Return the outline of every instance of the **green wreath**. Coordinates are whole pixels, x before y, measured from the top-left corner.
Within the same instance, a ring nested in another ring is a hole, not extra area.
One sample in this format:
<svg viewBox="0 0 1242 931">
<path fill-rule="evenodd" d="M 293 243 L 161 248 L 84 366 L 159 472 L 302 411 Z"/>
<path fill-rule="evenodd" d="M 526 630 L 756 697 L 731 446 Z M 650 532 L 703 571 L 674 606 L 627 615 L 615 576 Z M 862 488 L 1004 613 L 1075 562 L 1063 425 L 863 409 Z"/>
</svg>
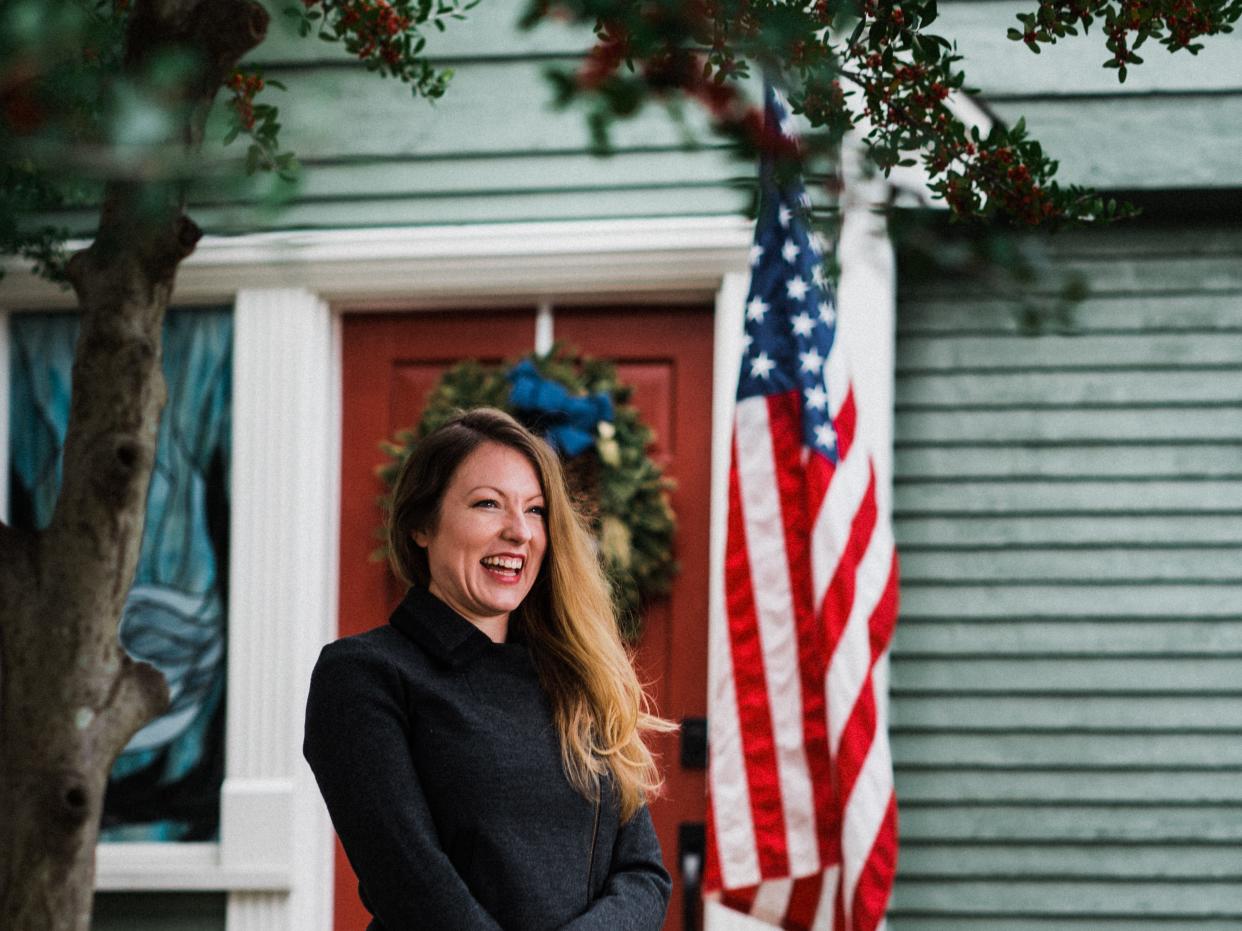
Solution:
<svg viewBox="0 0 1242 931">
<path fill-rule="evenodd" d="M 501 366 L 485 366 L 475 361 L 465 361 L 446 371 L 430 395 L 421 419 L 415 428 L 399 431 L 393 440 L 380 443 L 390 460 L 376 469 L 388 490 L 383 500 L 386 512 L 397 471 L 421 439 L 463 410 L 484 406 L 502 409 L 550 440 L 560 449 L 567 480 L 576 503 L 589 520 L 598 543 L 601 560 L 611 583 L 621 634 L 632 643 L 640 634 L 642 602 L 651 597 L 667 594 L 678 568 L 672 554 L 675 519 L 667 495 L 673 484 L 645 452 L 654 437 L 630 401 L 632 388 L 619 382 L 613 364 L 573 352 L 558 344 L 546 355 L 535 355 Z M 564 389 L 571 405 L 583 406 L 590 399 L 600 400 L 604 410 L 611 406 L 611 419 L 592 420 L 590 436 L 579 430 L 577 444 L 556 442 L 558 429 L 565 431 L 564 416 L 514 404 L 514 379 L 520 372 L 530 376 L 532 367 L 540 379 Z M 566 449 L 586 446 L 581 451 L 569 456 Z"/>
</svg>

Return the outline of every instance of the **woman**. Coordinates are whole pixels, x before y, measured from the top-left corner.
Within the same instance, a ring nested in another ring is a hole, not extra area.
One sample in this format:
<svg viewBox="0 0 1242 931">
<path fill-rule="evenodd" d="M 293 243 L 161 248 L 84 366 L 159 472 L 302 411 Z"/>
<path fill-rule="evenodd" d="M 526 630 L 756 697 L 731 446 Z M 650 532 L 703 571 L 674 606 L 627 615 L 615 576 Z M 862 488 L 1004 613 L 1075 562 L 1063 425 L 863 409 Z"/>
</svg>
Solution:
<svg viewBox="0 0 1242 931">
<path fill-rule="evenodd" d="M 644 696 L 618 636 L 609 595 L 588 531 L 570 504 L 559 462 L 548 446 L 499 410 L 479 409 L 461 415 L 422 440 L 396 479 L 388 541 L 392 568 L 410 590 L 386 626 L 330 644 L 321 653 L 309 690 L 304 750 L 374 920 L 369 928 L 389 931 L 473 929 L 659 929 L 671 888 L 644 800 L 659 784 L 643 733 L 672 726 L 646 713 Z"/>
</svg>

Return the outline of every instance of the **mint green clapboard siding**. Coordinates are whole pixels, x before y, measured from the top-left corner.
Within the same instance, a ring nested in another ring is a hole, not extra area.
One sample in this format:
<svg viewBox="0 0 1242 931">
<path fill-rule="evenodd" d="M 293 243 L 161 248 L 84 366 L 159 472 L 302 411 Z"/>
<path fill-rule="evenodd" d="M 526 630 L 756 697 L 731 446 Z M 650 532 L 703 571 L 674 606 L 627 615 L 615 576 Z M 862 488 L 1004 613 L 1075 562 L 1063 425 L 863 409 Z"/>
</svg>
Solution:
<svg viewBox="0 0 1242 931">
<path fill-rule="evenodd" d="M 266 95 L 281 107 L 284 145 L 298 153 L 306 169 L 293 199 L 278 211 L 256 207 L 257 192 L 206 183 L 196 192 L 194 215 L 209 230 L 219 232 L 289 228 L 322 229 L 374 226 L 735 214 L 747 207 L 753 166 L 736 160 L 712 137 L 700 108 L 686 104 L 680 125 L 659 106 L 649 106 L 636 120 L 618 125 L 611 158 L 594 157 L 582 113 L 554 111 L 544 71 L 551 66 L 575 66 L 591 43 L 590 31 L 555 23 L 524 32 L 515 29 L 522 0 L 483 0 L 464 20 L 429 38 L 428 53 L 457 72 L 445 98 L 435 104 L 412 98 L 407 87 L 366 74 L 337 46 L 285 34 L 279 20 L 252 60 L 291 89 Z M 1022 115 L 1053 157 L 1061 159 L 1064 180 L 1110 188 L 1216 188 L 1236 185 L 1236 153 L 1242 143 L 1242 36 L 1215 37 L 1198 58 L 1154 50 L 1123 86 L 1098 64 L 1105 58 L 1099 35 L 1071 40 L 1036 57 L 1004 37 L 1021 0 L 944 3 L 940 31 L 958 42 L 972 84 L 998 116 L 1011 121 Z M 236 159 L 241 149 L 213 153 Z M 74 223 L 90 228 L 84 214 Z"/>
<path fill-rule="evenodd" d="M 428 49 L 437 63 L 456 70 L 447 95 L 435 104 L 413 98 L 407 86 L 366 73 L 336 45 L 291 37 L 278 27 L 252 57 L 266 75 L 288 84 L 289 93 L 271 92 L 268 98 L 281 107 L 282 144 L 297 153 L 305 168 L 294 200 L 278 211 L 255 209 L 253 195 L 220 185 L 203 185 L 196 193 L 194 214 L 206 228 L 220 232 L 261 228 L 319 228 L 700 215 L 735 215 L 747 207 L 753 165 L 733 159 L 711 135 L 705 115 L 690 105 L 679 123 L 660 106 L 649 106 L 635 119 L 616 126 L 613 157 L 593 156 L 585 120 L 580 111 L 556 111 L 551 107 L 552 89 L 543 72 L 551 66 L 574 68 L 592 42 L 591 31 L 555 24 L 525 33 L 514 27 L 524 4 L 510 0 L 485 0 L 461 22 L 452 23 L 444 34 L 430 33 Z"/>
<path fill-rule="evenodd" d="M 1053 294 L 1066 268 L 1082 273 L 1091 293 L 1066 316 L 1052 315 L 1034 335 L 1022 309 L 967 281 L 899 279 L 894 509 L 902 569 L 901 612 L 891 664 L 891 733 L 900 810 L 901 856 L 891 915 L 893 931 L 1049 931 L 1053 929 L 1218 929 L 1242 927 L 1242 273 L 1242 233 L 1207 229 L 1121 227 L 1051 240 L 1052 267 L 1040 285 Z"/>
</svg>

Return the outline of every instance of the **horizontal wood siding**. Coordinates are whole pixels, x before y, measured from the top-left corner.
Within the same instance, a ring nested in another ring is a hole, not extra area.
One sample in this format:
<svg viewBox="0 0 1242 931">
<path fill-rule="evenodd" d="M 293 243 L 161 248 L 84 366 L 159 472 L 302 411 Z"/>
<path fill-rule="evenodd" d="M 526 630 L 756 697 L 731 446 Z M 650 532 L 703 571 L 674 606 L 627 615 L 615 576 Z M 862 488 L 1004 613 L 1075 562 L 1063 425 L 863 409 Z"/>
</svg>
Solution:
<svg viewBox="0 0 1242 931">
<path fill-rule="evenodd" d="M 704 112 L 686 105 L 681 124 L 656 104 L 617 127 L 612 139 L 615 153 L 605 159 L 592 154 L 590 136 L 581 110 L 555 111 L 552 86 L 544 74 L 550 68 L 575 69 L 592 42 L 591 31 L 554 24 L 525 33 L 516 27 L 525 0 L 487 0 L 442 33 L 430 32 L 427 50 L 438 64 L 455 70 L 446 96 L 435 104 L 412 97 L 409 87 L 367 73 L 337 45 L 295 38 L 278 30 L 255 52 L 254 63 L 290 88 L 263 95 L 281 108 L 282 145 L 296 152 L 305 169 L 298 189 L 279 209 L 256 208 L 256 192 L 218 184 L 199 187 L 194 216 L 214 232 L 266 228 L 325 228 L 736 214 L 746 209 L 754 166 L 732 159 L 710 132 Z M 219 112 L 214 137 L 223 134 Z M 217 153 L 222 159 L 235 155 L 225 148 Z"/>
<path fill-rule="evenodd" d="M 412 98 L 408 87 L 367 74 L 336 45 L 295 38 L 276 26 L 253 60 L 290 89 L 263 94 L 281 108 L 283 144 L 297 153 L 305 168 L 300 185 L 277 206 L 263 198 L 269 179 L 251 185 L 201 184 L 195 195 L 194 216 L 212 232 L 693 215 L 731 215 L 746 209 L 753 184 L 753 165 L 733 158 L 711 134 L 702 108 L 686 103 L 680 123 L 657 104 L 616 128 L 612 157 L 592 156 L 585 119 L 579 110 L 555 111 L 546 69 L 576 66 L 593 40 L 589 30 L 549 23 L 526 33 L 515 28 L 525 0 L 487 0 L 427 42 L 430 56 L 456 71 L 446 96 L 435 104 Z M 1236 186 L 1236 153 L 1242 146 L 1242 35 L 1212 38 L 1199 58 L 1153 50 L 1124 86 L 1099 66 L 1105 55 L 1099 34 L 1071 39 L 1037 57 L 1004 37 L 1025 0 L 944 3 L 938 31 L 958 42 L 971 83 L 999 117 L 1012 122 L 1022 116 L 1052 156 L 1060 159 L 1065 182 L 1138 189 L 1218 188 Z M 224 161 L 241 157 L 242 147 L 211 152 Z M 91 227 L 88 214 L 72 218 L 82 230 Z M 211 138 L 223 135 L 220 111 Z"/>
<path fill-rule="evenodd" d="M 1242 273 L 1242 233 L 1121 228 L 1057 239 L 1050 245 L 1054 268 L 1080 270 L 1091 288 L 1089 298 L 1033 335 L 1021 310 L 961 281 L 902 282 L 898 314 L 895 520 L 902 561 L 902 604 L 892 663 L 892 732 L 903 845 L 891 919 L 893 931 L 1048 931 L 1052 929 L 1209 929 L 1242 927 Z"/>
</svg>

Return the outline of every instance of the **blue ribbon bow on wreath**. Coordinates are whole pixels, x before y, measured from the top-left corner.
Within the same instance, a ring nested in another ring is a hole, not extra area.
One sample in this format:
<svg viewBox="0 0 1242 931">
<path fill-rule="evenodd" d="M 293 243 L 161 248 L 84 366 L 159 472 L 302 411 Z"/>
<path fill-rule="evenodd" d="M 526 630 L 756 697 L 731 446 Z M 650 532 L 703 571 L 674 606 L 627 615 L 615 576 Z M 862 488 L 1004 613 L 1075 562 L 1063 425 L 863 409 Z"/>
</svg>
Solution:
<svg viewBox="0 0 1242 931">
<path fill-rule="evenodd" d="M 572 395 L 563 385 L 539 375 L 531 360 L 523 360 L 514 366 L 506 376 L 511 383 L 510 402 L 514 408 L 534 415 L 534 427 L 555 448 L 567 458 L 573 458 L 594 445 L 597 426 L 600 421 L 612 422 L 614 415 L 611 397 L 604 393 L 584 397 Z"/>
</svg>

